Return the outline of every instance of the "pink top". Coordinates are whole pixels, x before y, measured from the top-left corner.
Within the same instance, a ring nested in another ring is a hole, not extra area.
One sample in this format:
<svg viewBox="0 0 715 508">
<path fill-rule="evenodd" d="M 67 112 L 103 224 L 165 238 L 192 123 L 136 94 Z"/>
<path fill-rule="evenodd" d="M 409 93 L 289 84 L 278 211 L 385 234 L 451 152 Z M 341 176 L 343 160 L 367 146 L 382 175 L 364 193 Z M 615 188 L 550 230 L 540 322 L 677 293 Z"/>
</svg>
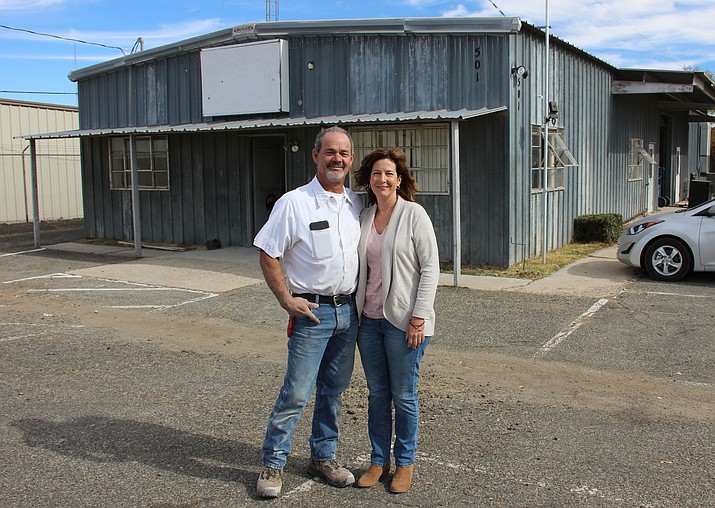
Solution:
<svg viewBox="0 0 715 508">
<path fill-rule="evenodd" d="M 376 229 L 373 222 L 369 232 L 366 244 L 366 258 L 368 269 L 368 274 L 366 288 L 365 302 L 363 310 L 363 314 L 368 317 L 374 319 L 384 319 L 382 299 L 382 256 L 383 234 L 379 234 Z"/>
</svg>

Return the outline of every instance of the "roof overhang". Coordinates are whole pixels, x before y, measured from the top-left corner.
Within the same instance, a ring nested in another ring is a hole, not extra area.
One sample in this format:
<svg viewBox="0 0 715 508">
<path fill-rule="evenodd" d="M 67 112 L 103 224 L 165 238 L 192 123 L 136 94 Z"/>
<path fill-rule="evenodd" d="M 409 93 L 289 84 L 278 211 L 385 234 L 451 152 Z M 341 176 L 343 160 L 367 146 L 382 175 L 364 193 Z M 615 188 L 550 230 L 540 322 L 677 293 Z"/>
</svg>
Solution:
<svg viewBox="0 0 715 508">
<path fill-rule="evenodd" d="M 452 120 L 465 120 L 507 110 L 506 105 L 493 108 L 483 108 L 476 110 L 445 110 L 349 115 L 339 115 L 311 118 L 281 118 L 257 119 L 175 125 L 165 125 L 88 129 L 23 135 L 17 137 L 27 139 L 51 139 L 138 135 L 147 134 L 186 133 L 253 130 L 275 128 L 289 128 L 324 125 L 343 125 Z"/>
<path fill-rule="evenodd" d="M 634 70 L 620 69 L 615 73 L 610 92 L 614 95 L 656 95 L 658 100 L 658 108 L 660 112 L 678 112 L 687 114 L 690 122 L 713 121 L 708 112 L 715 110 L 715 83 L 705 73 L 697 71 Z"/>
</svg>

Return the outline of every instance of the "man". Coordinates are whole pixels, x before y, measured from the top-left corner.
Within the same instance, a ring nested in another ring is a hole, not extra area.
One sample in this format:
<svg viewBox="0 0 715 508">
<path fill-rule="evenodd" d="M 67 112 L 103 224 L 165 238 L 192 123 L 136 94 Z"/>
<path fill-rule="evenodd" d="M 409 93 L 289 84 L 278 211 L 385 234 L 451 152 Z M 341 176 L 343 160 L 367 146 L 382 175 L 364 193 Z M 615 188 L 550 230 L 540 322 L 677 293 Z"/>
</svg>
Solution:
<svg viewBox="0 0 715 508">
<path fill-rule="evenodd" d="M 354 145 L 347 131 L 336 126 L 320 131 L 316 138 L 312 156 L 317 168 L 316 177 L 309 183 L 283 195 L 276 203 L 267 222 L 254 239 L 254 245 L 260 249 L 260 264 L 266 281 L 279 303 L 289 314 L 288 362 L 284 381 L 270 416 L 263 445 L 263 467 L 257 482 L 257 492 L 260 497 L 277 497 L 282 487 L 282 471 L 291 449 L 293 431 L 314 388 L 316 393 L 310 441 L 311 457 L 308 467 L 309 473 L 323 478 L 333 486 L 344 487 L 354 482 L 353 474 L 335 460 L 338 437 L 338 418 L 341 406 L 341 394 L 348 387 L 353 368 L 358 321 L 353 295 L 357 285 L 358 263 L 357 250 L 360 234 L 359 217 L 362 205 L 358 195 L 343 186 L 354 159 Z"/>
</svg>

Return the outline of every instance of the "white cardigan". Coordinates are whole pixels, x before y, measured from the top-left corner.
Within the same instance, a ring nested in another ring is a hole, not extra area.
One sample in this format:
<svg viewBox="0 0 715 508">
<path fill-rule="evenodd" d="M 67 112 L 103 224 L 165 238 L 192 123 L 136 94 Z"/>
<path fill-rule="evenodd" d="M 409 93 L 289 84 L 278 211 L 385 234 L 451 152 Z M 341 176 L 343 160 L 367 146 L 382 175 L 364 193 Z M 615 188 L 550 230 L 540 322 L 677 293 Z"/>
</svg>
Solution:
<svg viewBox="0 0 715 508">
<path fill-rule="evenodd" d="M 440 273 L 437 242 L 432 222 L 422 206 L 414 202 L 410 202 L 398 197 L 397 201 L 384 235 L 382 251 L 382 270 L 383 274 L 382 287 L 383 311 L 386 319 L 394 326 L 406 332 L 411 316 L 425 318 L 425 336 L 433 336 L 435 322 L 434 301 Z M 367 239 L 376 211 L 376 204 L 363 210 L 361 218 L 361 236 L 358 249 L 360 267 L 356 300 L 358 314 L 361 318 L 365 299 L 368 270 L 366 256 L 366 247 Z"/>
</svg>

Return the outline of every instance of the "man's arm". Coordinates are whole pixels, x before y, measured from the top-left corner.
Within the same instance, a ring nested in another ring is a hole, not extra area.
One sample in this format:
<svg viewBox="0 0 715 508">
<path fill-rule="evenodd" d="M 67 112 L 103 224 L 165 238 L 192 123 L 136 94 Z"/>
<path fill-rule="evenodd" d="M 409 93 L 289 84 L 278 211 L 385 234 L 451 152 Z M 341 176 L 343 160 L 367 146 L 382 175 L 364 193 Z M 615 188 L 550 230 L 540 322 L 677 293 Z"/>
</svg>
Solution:
<svg viewBox="0 0 715 508">
<path fill-rule="evenodd" d="M 261 250 L 259 259 L 260 265 L 266 282 L 281 306 L 292 316 L 300 316 L 307 317 L 319 324 L 318 318 L 312 313 L 311 309 L 319 307 L 319 305 L 313 302 L 309 302 L 302 298 L 293 297 L 288 288 L 285 282 L 285 275 L 278 259 L 272 257 Z"/>
</svg>

